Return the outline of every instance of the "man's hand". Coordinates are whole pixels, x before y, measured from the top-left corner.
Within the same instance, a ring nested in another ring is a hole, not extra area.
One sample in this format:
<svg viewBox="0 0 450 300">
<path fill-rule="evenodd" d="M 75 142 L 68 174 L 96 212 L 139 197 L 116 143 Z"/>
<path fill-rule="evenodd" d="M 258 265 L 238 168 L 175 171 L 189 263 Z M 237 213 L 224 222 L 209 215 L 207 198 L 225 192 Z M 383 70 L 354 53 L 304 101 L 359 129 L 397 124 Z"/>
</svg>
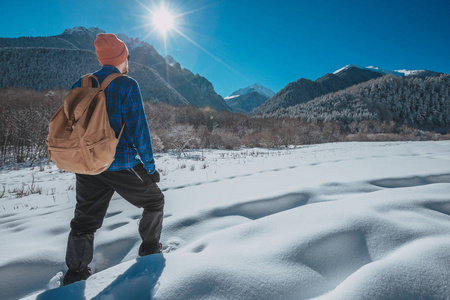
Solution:
<svg viewBox="0 0 450 300">
<path fill-rule="evenodd" d="M 153 174 L 149 174 L 149 175 L 153 182 L 157 183 L 160 182 L 160 175 L 158 171 L 156 169 L 155 172 Z"/>
</svg>

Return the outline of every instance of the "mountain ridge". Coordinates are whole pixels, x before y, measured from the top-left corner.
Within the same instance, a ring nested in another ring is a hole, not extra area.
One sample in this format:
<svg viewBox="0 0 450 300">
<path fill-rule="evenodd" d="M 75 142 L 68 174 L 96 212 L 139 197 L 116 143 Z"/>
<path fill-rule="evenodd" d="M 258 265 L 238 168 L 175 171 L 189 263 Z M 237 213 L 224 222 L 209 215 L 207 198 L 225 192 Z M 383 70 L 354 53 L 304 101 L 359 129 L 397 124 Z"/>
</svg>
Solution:
<svg viewBox="0 0 450 300">
<path fill-rule="evenodd" d="M 274 96 L 252 111 L 253 115 L 275 113 L 277 110 L 284 109 L 304 103 L 308 102 L 316 98 L 345 89 L 352 86 L 377 78 L 391 74 L 396 76 L 424 78 L 431 76 L 436 77 L 442 75 L 442 73 L 425 70 L 403 70 L 391 71 L 372 66 L 364 68 L 354 64 L 350 64 L 331 73 L 328 73 L 321 77 L 313 81 L 305 78 L 301 78 L 294 82 L 289 83 Z"/>
<path fill-rule="evenodd" d="M 276 94 L 275 93 L 275 92 L 259 84 L 256 83 L 252 85 L 244 88 L 242 88 L 232 93 L 230 96 L 226 97 L 227 98 L 234 96 L 246 95 L 253 92 L 257 92 L 264 96 L 268 97 L 269 98 Z"/>
<path fill-rule="evenodd" d="M 335 71 L 333 74 L 336 74 L 346 69 L 353 67 L 358 68 L 364 70 L 369 70 L 371 71 L 380 73 L 384 75 L 391 74 L 398 76 L 405 76 L 403 77 L 412 76 L 419 77 L 423 78 L 431 76 L 438 76 L 445 73 L 431 71 L 427 70 L 409 70 L 405 69 L 395 70 L 388 70 L 380 68 L 376 66 L 372 66 L 362 67 L 358 65 L 354 64 L 349 64 Z"/>
<path fill-rule="evenodd" d="M 81 74 L 91 73 L 100 68 L 96 54 L 88 50 L 53 48 L 36 48 L 27 47 L 23 48 L 0 48 L 0 63 L 3 67 L 3 71 L 9 75 L 0 77 L 0 87 L 31 88 L 37 91 L 41 91 L 58 89 L 69 90 Z M 143 99 L 152 102 L 164 102 L 176 106 L 189 105 L 186 99 L 164 81 L 154 69 L 132 62 L 130 62 L 130 75 L 138 81 Z M 53 67 L 54 62 L 57 62 L 58 68 Z"/>
<path fill-rule="evenodd" d="M 355 67 L 351 67 L 336 74 L 328 73 L 314 81 L 305 78 L 301 78 L 294 82 L 289 83 L 281 90 L 271 98 L 254 110 L 253 113 L 256 114 L 272 113 L 278 110 L 293 106 L 298 104 L 307 102 L 317 97 L 341 90 L 353 85 L 372 79 L 383 76 L 381 74 L 372 71 L 359 69 Z"/>
<path fill-rule="evenodd" d="M 231 95 L 224 98 L 227 104 L 236 111 L 243 113 L 248 113 L 265 102 L 268 99 L 272 97 L 275 93 L 271 90 L 259 84 L 256 83 L 252 85 L 238 90 L 232 93 Z"/>
<path fill-rule="evenodd" d="M 341 90 L 318 97 L 310 101 L 281 109 L 275 112 L 260 115 L 264 118 L 292 118 L 301 119 L 307 122 L 339 122 L 343 125 L 355 124 L 355 128 L 358 128 L 360 122 L 372 120 L 397 124 L 404 124 L 428 131 L 430 130 L 447 133 L 450 126 L 450 75 L 444 74 L 424 78 L 409 76 L 397 76 L 389 74 Z"/>
<path fill-rule="evenodd" d="M 190 105 L 198 107 L 208 107 L 218 110 L 230 110 L 223 98 L 215 92 L 212 84 L 205 78 L 188 70 L 174 67 L 167 65 L 165 60 L 155 49 L 151 44 L 129 37 L 124 34 L 118 33 L 117 35 L 122 38 L 129 48 L 131 58 L 130 62 L 141 65 L 156 71 L 159 78 L 155 79 L 156 74 L 146 68 L 139 68 L 139 73 L 141 74 L 140 85 L 148 85 L 149 83 L 141 82 L 144 78 L 153 79 L 160 83 L 158 87 L 163 89 L 157 93 L 158 97 L 143 92 L 143 99 L 152 99 L 176 105 Z M 35 48 L 86 50 L 90 51 L 95 55 L 94 41 L 97 34 L 105 31 L 95 27 L 88 28 L 82 27 L 76 27 L 66 30 L 59 35 L 47 37 L 0 38 L 0 48 L 9 48 L 11 53 L 12 49 Z M 44 78 L 45 73 L 39 73 L 39 69 L 49 69 L 49 67 L 40 64 L 52 64 L 44 58 L 38 57 L 31 61 L 24 57 L 31 65 L 24 65 L 18 60 L 20 68 L 31 68 L 36 75 Z M 85 65 L 78 69 L 82 72 L 74 75 L 78 77 L 85 73 L 94 72 L 95 68 L 99 68 L 99 64 L 90 60 L 84 60 Z M 4 79 L 0 87 L 13 87 L 17 86 L 13 80 Z M 70 68 L 66 68 L 64 76 L 68 78 L 73 77 Z M 72 60 L 65 65 L 74 64 L 77 58 L 75 53 L 73 58 L 64 58 Z M 68 85 L 62 86 L 55 85 L 56 88 L 69 89 Z M 39 90 L 39 88 L 30 84 L 27 88 Z M 10 64 L 7 58 L 0 58 L 6 64 Z M 24 50 L 17 50 L 19 54 L 24 54 Z M 8 66 L 8 69 L 14 69 L 14 66 Z M 7 81 L 11 86 L 4 85 Z M 161 80 L 168 84 L 161 84 Z M 169 85 L 172 90 L 167 90 Z M 56 61 L 62 61 L 56 57 Z M 57 68 L 59 64 L 53 64 Z M 55 69 L 55 73 L 61 73 Z M 130 75 L 134 73 L 131 69 Z M 84 54 L 81 50 L 80 55 Z"/>
</svg>

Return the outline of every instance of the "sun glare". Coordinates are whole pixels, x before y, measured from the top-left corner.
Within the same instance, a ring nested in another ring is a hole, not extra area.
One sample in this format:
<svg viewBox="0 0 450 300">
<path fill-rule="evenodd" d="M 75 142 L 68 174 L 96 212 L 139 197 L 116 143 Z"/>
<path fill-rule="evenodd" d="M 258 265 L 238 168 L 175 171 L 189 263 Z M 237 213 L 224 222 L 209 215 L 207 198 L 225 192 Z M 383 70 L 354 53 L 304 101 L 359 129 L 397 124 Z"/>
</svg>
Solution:
<svg viewBox="0 0 450 300">
<path fill-rule="evenodd" d="M 164 8 L 161 8 L 153 13 L 153 24 L 157 30 L 163 34 L 165 34 L 169 31 L 174 28 L 175 23 L 174 20 L 174 16 Z"/>
<path fill-rule="evenodd" d="M 153 33 L 158 32 L 164 44 L 164 54 L 168 56 L 168 41 L 177 37 L 177 35 L 181 36 L 208 55 L 234 72 L 240 74 L 225 62 L 195 41 L 186 31 L 186 21 L 185 17 L 191 14 L 199 12 L 209 7 L 210 5 L 204 7 L 200 7 L 189 10 L 184 10 L 181 5 L 171 7 L 168 3 L 164 2 L 166 0 L 160 0 L 159 5 L 155 2 L 149 6 L 145 5 L 139 0 L 136 1 L 141 5 L 145 12 L 142 16 L 145 21 L 144 27 L 147 29 L 152 28 L 148 32 L 144 39 L 152 35 Z M 168 63 L 165 68 L 169 68 Z M 169 71 L 167 71 L 167 76 L 169 75 Z M 184 3 L 188 1 L 180 1 Z"/>
</svg>

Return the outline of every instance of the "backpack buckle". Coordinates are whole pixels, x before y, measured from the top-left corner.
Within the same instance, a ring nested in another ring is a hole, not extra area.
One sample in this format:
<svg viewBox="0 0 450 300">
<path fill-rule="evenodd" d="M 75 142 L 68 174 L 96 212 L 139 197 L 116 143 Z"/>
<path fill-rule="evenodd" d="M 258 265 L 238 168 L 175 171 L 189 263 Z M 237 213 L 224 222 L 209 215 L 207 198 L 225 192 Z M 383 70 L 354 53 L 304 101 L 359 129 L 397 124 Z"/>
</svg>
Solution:
<svg viewBox="0 0 450 300">
<path fill-rule="evenodd" d="M 66 128 L 65 131 L 69 131 L 72 132 L 76 124 L 75 119 L 71 119 L 67 121 L 69 122 L 68 123 Z"/>
</svg>

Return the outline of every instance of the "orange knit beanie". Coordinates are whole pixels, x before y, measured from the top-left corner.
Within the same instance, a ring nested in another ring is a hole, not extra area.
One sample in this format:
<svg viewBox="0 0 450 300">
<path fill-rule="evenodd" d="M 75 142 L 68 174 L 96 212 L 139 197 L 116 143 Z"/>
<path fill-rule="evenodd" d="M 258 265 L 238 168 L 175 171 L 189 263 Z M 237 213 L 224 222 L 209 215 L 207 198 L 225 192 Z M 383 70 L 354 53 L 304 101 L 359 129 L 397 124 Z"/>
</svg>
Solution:
<svg viewBox="0 0 450 300">
<path fill-rule="evenodd" d="M 103 65 L 110 65 L 117 66 L 126 61 L 129 54 L 128 49 L 124 42 L 117 38 L 117 36 L 113 34 L 99 33 L 94 43 L 94 44 L 99 62 Z"/>
</svg>

